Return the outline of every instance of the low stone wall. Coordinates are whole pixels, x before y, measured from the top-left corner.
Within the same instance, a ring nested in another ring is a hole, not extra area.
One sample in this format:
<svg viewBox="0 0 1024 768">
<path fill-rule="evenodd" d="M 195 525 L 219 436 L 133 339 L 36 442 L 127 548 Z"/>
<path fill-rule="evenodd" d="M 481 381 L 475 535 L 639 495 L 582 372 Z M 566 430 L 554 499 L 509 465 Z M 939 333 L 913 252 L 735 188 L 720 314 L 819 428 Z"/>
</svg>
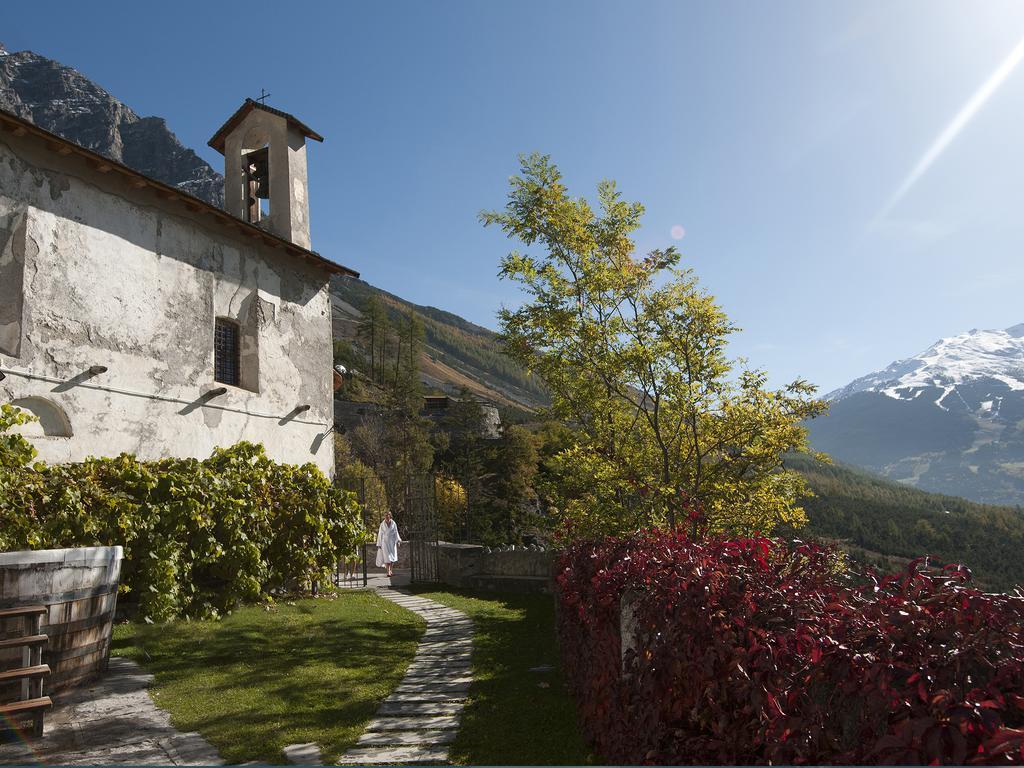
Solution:
<svg viewBox="0 0 1024 768">
<path fill-rule="evenodd" d="M 44 604 L 49 609 L 42 619 L 40 631 L 49 637 L 43 652 L 43 662 L 50 665 L 51 673 L 44 683 L 44 692 L 59 694 L 86 682 L 105 669 L 108 662 L 123 548 L 116 546 L 0 553 L 0 609 Z M 0 670 L 21 666 L 21 649 L 5 649 L 0 652 Z M 23 619 L 0 620 L 0 638 L 21 636 Z"/>
<path fill-rule="evenodd" d="M 489 589 L 503 591 L 550 592 L 553 565 L 557 552 L 535 546 L 512 546 L 500 548 L 491 548 L 478 545 L 439 542 L 437 552 L 439 578 L 444 583 L 457 587 Z"/>
<path fill-rule="evenodd" d="M 484 547 L 479 545 L 439 542 L 437 548 L 438 577 L 443 583 L 457 587 L 470 587 L 469 580 L 480 573 L 480 566 Z"/>
</svg>

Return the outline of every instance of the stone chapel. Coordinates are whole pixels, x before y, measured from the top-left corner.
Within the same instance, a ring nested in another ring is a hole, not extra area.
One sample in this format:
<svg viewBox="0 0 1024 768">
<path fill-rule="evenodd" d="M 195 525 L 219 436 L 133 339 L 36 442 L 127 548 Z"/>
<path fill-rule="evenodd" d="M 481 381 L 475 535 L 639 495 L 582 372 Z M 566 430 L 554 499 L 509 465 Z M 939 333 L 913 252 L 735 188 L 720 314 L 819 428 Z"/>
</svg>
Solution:
<svg viewBox="0 0 1024 768">
<path fill-rule="evenodd" d="M 66 462 L 130 452 L 145 460 L 178 455 L 206 458 L 213 449 L 245 440 L 261 443 L 274 460 L 297 464 L 312 461 L 329 474 L 333 472 L 332 346 L 329 280 L 335 274 L 359 276 L 311 250 L 307 172 L 307 141 L 324 138 L 290 114 L 248 99 L 211 138 L 209 145 L 225 156 L 225 211 L 0 110 L 0 402 L 10 402 L 35 414 L 39 421 L 24 429 L 44 461 Z"/>
</svg>

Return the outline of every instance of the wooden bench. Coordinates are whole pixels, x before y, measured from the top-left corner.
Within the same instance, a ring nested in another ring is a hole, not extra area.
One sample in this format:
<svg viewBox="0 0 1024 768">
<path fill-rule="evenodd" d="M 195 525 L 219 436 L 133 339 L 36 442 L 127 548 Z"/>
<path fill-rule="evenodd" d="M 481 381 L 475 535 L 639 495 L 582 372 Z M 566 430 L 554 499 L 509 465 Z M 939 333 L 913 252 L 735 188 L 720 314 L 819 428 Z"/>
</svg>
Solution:
<svg viewBox="0 0 1024 768">
<path fill-rule="evenodd" d="M 42 737 L 44 712 L 53 705 L 51 699 L 43 694 L 43 680 L 50 672 L 49 666 L 42 663 L 42 649 L 48 637 L 40 632 L 41 617 L 48 611 L 45 606 L 37 605 L 18 608 L 0 609 L 0 620 L 23 618 L 23 636 L 0 639 L 0 648 L 22 647 L 22 667 L 0 672 L 0 684 L 21 681 L 21 695 L 19 700 L 0 705 L 0 721 L 31 715 L 33 719 L 33 734 L 37 737 Z"/>
</svg>

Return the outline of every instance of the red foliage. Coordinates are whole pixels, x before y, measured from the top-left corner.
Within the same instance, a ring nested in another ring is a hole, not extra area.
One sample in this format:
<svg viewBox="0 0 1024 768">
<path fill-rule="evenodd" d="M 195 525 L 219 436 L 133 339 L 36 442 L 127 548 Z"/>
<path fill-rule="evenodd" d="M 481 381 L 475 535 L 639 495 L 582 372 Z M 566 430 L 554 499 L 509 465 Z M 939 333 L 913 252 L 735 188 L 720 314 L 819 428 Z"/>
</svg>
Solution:
<svg viewBox="0 0 1024 768">
<path fill-rule="evenodd" d="M 835 553 L 812 544 L 788 545 L 765 538 L 693 541 L 683 535 L 653 532 L 632 538 L 574 545 L 562 555 L 558 578 L 559 634 L 565 664 L 586 734 L 603 758 L 617 763 L 682 764 L 851 764 L 1015 764 L 1024 762 L 1024 599 L 1018 596 L 984 594 L 969 586 L 969 572 L 960 567 L 931 570 L 923 557 L 904 572 L 857 587 L 835 574 Z M 620 597 L 635 592 L 635 648 L 621 658 L 619 628 Z"/>
</svg>

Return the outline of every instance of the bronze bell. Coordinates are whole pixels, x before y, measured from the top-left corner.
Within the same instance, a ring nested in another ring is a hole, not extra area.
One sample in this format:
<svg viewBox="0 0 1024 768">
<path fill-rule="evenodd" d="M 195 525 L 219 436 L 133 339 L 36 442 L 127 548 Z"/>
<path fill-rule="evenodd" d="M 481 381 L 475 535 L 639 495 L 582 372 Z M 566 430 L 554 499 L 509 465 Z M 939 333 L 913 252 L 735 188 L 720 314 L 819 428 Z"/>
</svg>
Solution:
<svg viewBox="0 0 1024 768">
<path fill-rule="evenodd" d="M 247 154 L 249 177 L 255 186 L 254 193 L 258 199 L 269 199 L 270 194 L 269 173 L 269 153 L 267 147 Z"/>
</svg>

